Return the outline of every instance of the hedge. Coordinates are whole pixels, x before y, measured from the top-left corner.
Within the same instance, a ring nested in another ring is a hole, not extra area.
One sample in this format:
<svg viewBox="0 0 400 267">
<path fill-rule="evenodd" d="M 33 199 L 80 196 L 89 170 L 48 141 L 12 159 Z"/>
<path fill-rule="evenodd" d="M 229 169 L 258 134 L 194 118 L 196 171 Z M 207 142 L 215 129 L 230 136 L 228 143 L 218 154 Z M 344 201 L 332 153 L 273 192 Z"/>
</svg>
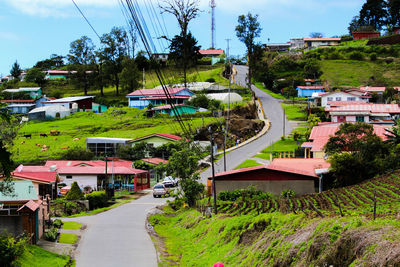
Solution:
<svg viewBox="0 0 400 267">
<path fill-rule="evenodd" d="M 86 195 L 86 199 L 89 200 L 89 206 L 91 210 L 94 209 L 105 207 L 107 205 L 108 199 L 106 193 L 103 191 L 96 191 Z"/>
</svg>

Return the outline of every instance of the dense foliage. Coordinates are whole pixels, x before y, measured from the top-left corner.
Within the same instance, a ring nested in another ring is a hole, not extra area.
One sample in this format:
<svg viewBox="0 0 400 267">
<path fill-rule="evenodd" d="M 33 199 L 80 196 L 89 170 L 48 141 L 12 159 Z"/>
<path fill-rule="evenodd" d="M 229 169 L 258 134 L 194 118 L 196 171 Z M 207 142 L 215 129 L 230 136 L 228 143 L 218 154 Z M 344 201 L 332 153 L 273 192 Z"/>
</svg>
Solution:
<svg viewBox="0 0 400 267">
<path fill-rule="evenodd" d="M 2 232 L 1 234 L 0 232 L 0 266 L 8 267 L 9 266 L 13 266 L 13 262 L 15 261 L 17 257 L 22 255 L 24 251 L 25 247 L 27 243 L 27 239 L 24 237 L 16 238 L 10 234 L 6 232 Z"/>
<path fill-rule="evenodd" d="M 84 195 L 80 188 L 79 187 L 78 183 L 75 180 L 72 185 L 70 190 L 68 192 L 66 196 L 66 199 L 69 200 L 82 200 L 84 199 Z"/>
<path fill-rule="evenodd" d="M 103 191 L 96 191 L 86 195 L 86 199 L 89 200 L 89 206 L 91 210 L 99 208 L 103 208 L 103 207 L 107 206 L 108 199 L 106 193 Z"/>
</svg>

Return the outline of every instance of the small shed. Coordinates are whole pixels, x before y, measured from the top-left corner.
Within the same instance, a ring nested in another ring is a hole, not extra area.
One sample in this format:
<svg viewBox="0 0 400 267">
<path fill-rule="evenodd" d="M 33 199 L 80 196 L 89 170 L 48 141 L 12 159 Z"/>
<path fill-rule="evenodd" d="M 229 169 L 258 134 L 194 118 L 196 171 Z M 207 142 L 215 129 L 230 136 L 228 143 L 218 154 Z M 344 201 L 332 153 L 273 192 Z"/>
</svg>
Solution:
<svg viewBox="0 0 400 267">
<path fill-rule="evenodd" d="M 218 100 L 222 102 L 222 103 L 237 102 L 242 102 L 243 100 L 243 99 L 239 94 L 235 93 L 213 93 L 211 94 L 207 94 L 207 97 L 210 99 Z"/>
<path fill-rule="evenodd" d="M 78 109 L 77 111 L 91 111 L 92 109 L 93 100 L 94 96 L 77 96 L 75 97 L 67 97 L 59 99 L 44 102 L 42 103 L 46 106 L 57 105 L 62 105 L 67 108 L 72 109 L 74 105 L 75 104 L 76 104 Z"/>
<path fill-rule="evenodd" d="M 37 108 L 34 109 L 29 112 L 28 115 L 29 120 L 41 120 L 58 118 L 62 118 L 66 117 L 70 115 L 70 109 L 62 105 L 53 105 L 49 106 L 45 106 Z"/>
<path fill-rule="evenodd" d="M 171 106 L 172 105 L 168 105 L 158 106 L 153 108 L 148 112 L 153 112 L 157 114 L 161 113 L 164 114 L 168 114 L 171 116 L 173 116 L 185 114 L 196 113 L 198 109 L 199 108 L 187 105 L 181 104 L 179 105 L 174 105 L 175 109 L 174 111 Z"/>
</svg>

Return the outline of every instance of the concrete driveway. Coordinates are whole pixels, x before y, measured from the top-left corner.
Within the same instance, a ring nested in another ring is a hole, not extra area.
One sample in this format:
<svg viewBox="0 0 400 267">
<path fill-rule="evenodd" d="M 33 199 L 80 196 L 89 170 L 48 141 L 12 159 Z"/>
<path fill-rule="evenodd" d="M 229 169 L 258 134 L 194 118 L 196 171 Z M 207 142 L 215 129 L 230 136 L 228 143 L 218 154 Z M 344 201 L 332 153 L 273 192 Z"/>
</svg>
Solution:
<svg viewBox="0 0 400 267">
<path fill-rule="evenodd" d="M 138 199 L 105 212 L 91 216 L 63 219 L 65 221 L 74 221 L 86 224 L 87 228 L 80 241 L 75 253 L 76 263 L 76 267 L 107 267 L 116 266 L 120 267 L 129 266 L 133 266 L 150 267 L 157 266 L 157 256 L 155 248 L 150 237 L 145 228 L 145 221 L 148 211 L 157 206 L 166 203 L 166 199 L 160 198 L 153 198 L 151 193 Z"/>
<path fill-rule="evenodd" d="M 233 151 L 226 155 L 227 161 L 227 171 L 233 169 L 247 159 L 252 157 L 271 144 L 279 140 L 283 134 L 283 126 L 285 122 L 285 134 L 289 134 L 291 132 L 292 128 L 283 114 L 283 110 L 280 104 L 281 102 L 253 85 L 252 89 L 260 100 L 262 104 L 266 118 L 270 120 L 271 126 L 268 132 L 258 139 L 248 144 Z M 236 65 L 237 73 L 235 77 L 235 82 L 240 85 L 246 86 L 246 76 L 248 71 L 247 66 L 242 66 Z M 223 157 L 215 163 L 215 173 L 223 172 L 224 168 Z M 211 168 L 209 168 L 201 174 L 201 181 L 205 184 L 207 178 L 211 176 Z"/>
</svg>

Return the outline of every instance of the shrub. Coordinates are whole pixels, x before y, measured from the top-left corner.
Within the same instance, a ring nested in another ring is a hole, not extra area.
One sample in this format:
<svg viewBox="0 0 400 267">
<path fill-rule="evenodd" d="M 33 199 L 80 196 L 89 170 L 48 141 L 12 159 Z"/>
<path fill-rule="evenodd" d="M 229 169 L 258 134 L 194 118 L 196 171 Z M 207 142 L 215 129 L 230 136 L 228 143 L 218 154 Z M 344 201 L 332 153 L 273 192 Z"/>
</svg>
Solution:
<svg viewBox="0 0 400 267">
<path fill-rule="evenodd" d="M 209 78 L 205 81 L 211 83 L 212 83 L 216 82 L 214 78 Z"/>
<path fill-rule="evenodd" d="M 291 198 L 295 196 L 296 194 L 294 190 L 288 189 L 286 190 L 285 190 L 281 192 L 281 196 L 285 198 Z"/>
<path fill-rule="evenodd" d="M 358 51 L 355 51 L 348 54 L 349 59 L 354 60 L 362 60 L 364 59 L 364 55 L 363 53 Z"/>
<path fill-rule="evenodd" d="M 254 186 L 250 186 L 246 189 L 237 189 L 233 191 L 222 191 L 218 194 L 217 198 L 220 200 L 225 201 L 235 201 L 239 199 L 242 199 L 243 201 L 250 200 L 261 200 L 270 199 L 272 198 L 272 194 L 258 190 Z"/>
<path fill-rule="evenodd" d="M 56 228 L 61 228 L 62 224 L 63 224 L 61 220 L 59 219 L 57 219 L 53 221 L 53 226 Z"/>
<path fill-rule="evenodd" d="M 377 59 L 377 54 L 375 53 L 371 53 L 370 56 L 370 60 L 372 61 L 376 61 Z"/>
<path fill-rule="evenodd" d="M 13 261 L 19 256 L 23 254 L 27 241 L 26 237 L 16 238 L 4 231 L 4 232 L 0 234 L 0 266 L 12 266 Z"/>
<path fill-rule="evenodd" d="M 106 193 L 103 191 L 96 191 L 86 195 L 86 199 L 89 200 L 89 206 L 91 210 L 93 209 L 105 207 L 107 205 L 108 199 Z"/>
<path fill-rule="evenodd" d="M 61 153 L 60 152 L 60 157 L 64 159 L 73 160 L 92 160 L 94 157 L 94 153 L 83 148 L 76 146 L 71 148 L 70 148 L 65 151 Z"/>
<path fill-rule="evenodd" d="M 84 196 L 76 181 L 72 184 L 71 188 L 68 192 L 66 196 L 66 199 L 69 200 L 80 200 L 84 199 Z"/>
<path fill-rule="evenodd" d="M 342 58 L 341 53 L 337 52 L 339 51 L 335 51 L 333 52 L 328 55 L 328 58 L 331 60 L 335 60 L 340 59 Z"/>
<path fill-rule="evenodd" d="M 57 239 L 58 233 L 58 229 L 56 228 L 52 228 L 50 229 L 46 232 L 44 236 L 45 240 L 52 242 L 55 242 Z"/>
</svg>

